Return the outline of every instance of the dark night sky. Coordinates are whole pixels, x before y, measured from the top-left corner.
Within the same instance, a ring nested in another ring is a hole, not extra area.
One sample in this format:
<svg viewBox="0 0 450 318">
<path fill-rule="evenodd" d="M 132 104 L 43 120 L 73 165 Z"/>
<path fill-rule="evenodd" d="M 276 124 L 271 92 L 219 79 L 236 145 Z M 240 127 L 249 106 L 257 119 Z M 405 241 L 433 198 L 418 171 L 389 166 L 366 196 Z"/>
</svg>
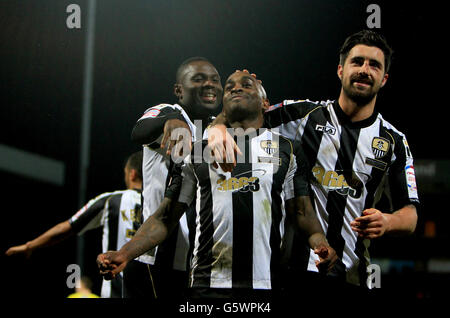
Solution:
<svg viewBox="0 0 450 318">
<path fill-rule="evenodd" d="M 339 48 L 346 36 L 366 27 L 366 7 L 374 1 L 238 0 L 225 1 L 181 0 L 124 1 L 98 0 L 96 16 L 95 55 L 90 166 L 86 196 L 90 198 L 100 193 L 124 188 L 122 166 L 126 155 L 141 148 L 130 141 L 131 129 L 142 112 L 150 106 L 164 102 L 175 103 L 172 89 L 177 65 L 190 56 L 205 56 L 215 64 L 223 80 L 236 69 L 246 68 L 256 73 L 263 82 L 272 104 L 287 99 L 325 100 L 338 98 L 340 83 L 336 74 Z M 4 172 L 0 173 L 9 188 L 2 194 L 12 202 L 6 204 L 5 222 L 20 222 L 17 228 L 2 234 L 2 248 L 28 240 L 53 225 L 70 217 L 78 208 L 78 175 L 84 51 L 87 2 L 79 0 L 0 1 L 0 94 L 2 102 L 0 143 L 65 162 L 66 171 L 64 188 L 44 184 Z M 444 100 L 445 86 L 441 53 L 436 55 L 441 21 L 436 16 L 439 8 L 418 6 L 407 3 L 377 1 L 381 8 L 381 32 L 385 35 L 395 51 L 390 79 L 378 98 L 378 110 L 400 130 L 406 133 L 415 159 L 449 159 L 448 151 L 430 145 L 437 136 L 446 136 L 446 127 L 431 107 L 445 108 Z M 43 253 L 41 259 L 49 258 L 56 262 L 52 270 L 59 272 L 63 282 L 51 282 L 57 295 L 64 295 L 64 265 L 73 262 L 74 239 Z M 66 24 L 66 7 L 71 3 L 79 3 L 82 13 L 82 29 L 67 29 Z M 53 258 L 54 253 L 65 256 Z"/>
</svg>

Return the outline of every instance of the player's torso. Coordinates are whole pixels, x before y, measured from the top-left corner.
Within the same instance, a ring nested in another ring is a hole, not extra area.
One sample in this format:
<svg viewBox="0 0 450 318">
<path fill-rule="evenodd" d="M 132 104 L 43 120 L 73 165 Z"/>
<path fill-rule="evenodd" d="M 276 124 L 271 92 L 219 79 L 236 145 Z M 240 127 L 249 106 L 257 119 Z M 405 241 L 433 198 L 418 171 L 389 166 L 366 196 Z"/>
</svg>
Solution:
<svg viewBox="0 0 450 318">
<path fill-rule="evenodd" d="M 216 169 L 211 165 L 204 162 L 194 164 L 194 168 L 200 188 L 198 202 L 197 228 L 196 245 L 194 250 L 193 271 L 202 286 L 226 288 L 238 287 L 257 288 L 270 288 L 270 261 L 274 256 L 272 248 L 280 242 L 280 227 L 282 218 L 281 193 L 292 155 L 292 145 L 288 140 L 267 130 L 255 136 L 236 139 L 243 155 L 237 158 L 237 164 L 233 171 L 225 173 L 220 168 Z M 260 263 L 261 272 L 254 274 L 254 264 Z"/>
</svg>

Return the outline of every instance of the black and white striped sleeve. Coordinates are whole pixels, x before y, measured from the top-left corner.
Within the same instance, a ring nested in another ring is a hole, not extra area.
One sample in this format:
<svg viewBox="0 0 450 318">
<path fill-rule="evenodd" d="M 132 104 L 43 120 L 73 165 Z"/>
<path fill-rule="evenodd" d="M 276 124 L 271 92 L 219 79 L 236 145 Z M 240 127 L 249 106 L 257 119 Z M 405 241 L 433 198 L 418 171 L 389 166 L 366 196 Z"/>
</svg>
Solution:
<svg viewBox="0 0 450 318">
<path fill-rule="evenodd" d="M 92 199 L 75 214 L 68 220 L 71 225 L 73 230 L 78 233 L 81 234 L 90 229 L 96 228 L 101 226 L 103 211 L 107 201 L 114 193 L 112 192 L 108 192 L 100 195 Z"/>
<path fill-rule="evenodd" d="M 180 111 L 171 105 L 169 104 L 161 104 L 150 108 L 145 111 L 141 118 L 139 118 L 134 127 L 132 131 L 131 137 L 132 141 L 136 142 L 143 145 L 152 143 L 156 141 L 163 133 L 165 122 L 170 119 L 177 119 L 185 121 L 185 120 Z"/>
</svg>

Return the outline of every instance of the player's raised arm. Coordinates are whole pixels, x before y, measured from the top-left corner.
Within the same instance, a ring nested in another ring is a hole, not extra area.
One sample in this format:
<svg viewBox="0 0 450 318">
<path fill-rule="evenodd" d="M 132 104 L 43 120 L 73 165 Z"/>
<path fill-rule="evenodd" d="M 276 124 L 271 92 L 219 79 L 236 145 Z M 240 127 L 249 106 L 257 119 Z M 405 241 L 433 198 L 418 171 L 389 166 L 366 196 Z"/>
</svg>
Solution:
<svg viewBox="0 0 450 318">
<path fill-rule="evenodd" d="M 47 247 L 58 243 L 69 237 L 75 233 L 69 221 L 64 221 L 54 226 L 39 236 L 32 240 L 27 242 L 24 244 L 11 247 L 4 253 L 8 256 L 17 255 L 24 255 L 29 258 L 35 250 L 39 248 Z"/>
</svg>

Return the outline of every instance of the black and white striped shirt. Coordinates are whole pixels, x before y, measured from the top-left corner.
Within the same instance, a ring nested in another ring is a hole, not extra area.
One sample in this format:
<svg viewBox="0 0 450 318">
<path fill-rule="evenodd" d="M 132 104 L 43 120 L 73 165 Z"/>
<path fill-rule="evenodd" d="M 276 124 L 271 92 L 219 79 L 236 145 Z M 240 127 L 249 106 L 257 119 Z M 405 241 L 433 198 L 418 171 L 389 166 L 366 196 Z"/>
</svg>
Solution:
<svg viewBox="0 0 450 318">
<path fill-rule="evenodd" d="M 110 250 L 118 250 L 131 239 L 135 232 L 134 223 L 137 217 L 140 213 L 141 205 L 141 194 L 140 190 L 122 190 L 118 191 L 104 193 L 91 200 L 73 216 L 69 220 L 73 230 L 80 235 L 89 230 L 103 226 L 102 247 L 103 253 Z M 121 275 L 117 278 L 109 281 L 105 280 L 102 281 L 101 296 L 104 298 L 117 298 L 122 296 L 122 292 Z"/>
<path fill-rule="evenodd" d="M 347 281 L 357 285 L 365 284 L 366 269 L 370 262 L 368 252 L 369 240 L 363 240 L 350 228 L 350 222 L 361 215 L 364 209 L 375 207 L 387 183 L 391 194 L 392 209 L 396 210 L 408 204 L 419 204 L 412 155 L 405 136 L 389 123 L 377 112 L 363 121 L 351 122 L 336 101 L 315 102 L 307 101 L 287 101 L 273 106 L 265 114 L 265 126 L 271 128 L 277 127 L 281 134 L 301 144 L 310 166 L 310 178 L 316 212 L 329 242 L 345 264 Z M 317 271 L 313 261 L 315 254 L 310 250 L 309 270 Z"/>
<path fill-rule="evenodd" d="M 296 180 L 296 162 L 291 141 L 265 129 L 260 129 L 257 134 L 245 136 L 244 145 L 240 147 L 245 157 L 238 156 L 237 165 L 231 173 L 217 169 L 203 160 L 202 153 L 198 154 L 194 145 L 193 154 L 187 158 L 187 163 L 183 167 L 183 177 L 179 201 L 189 205 L 197 195 L 197 207 L 195 243 L 191 268 L 190 287 L 271 289 L 276 275 L 280 254 L 280 247 L 284 222 L 283 198 L 287 200 L 294 197 L 294 184 Z M 202 147 L 206 145 L 204 140 Z"/>
<path fill-rule="evenodd" d="M 143 145 L 143 222 L 149 218 L 158 208 L 164 197 L 165 190 L 170 178 L 169 172 L 173 163 L 170 158 L 165 154 L 165 150 L 160 150 L 160 142 L 162 135 L 162 130 L 161 128 L 160 138 L 150 144 Z M 189 224 L 194 222 L 190 218 L 193 214 L 188 211 L 182 217 L 176 229 L 166 241 L 154 249 L 139 257 L 138 261 L 149 264 L 160 264 L 165 267 L 168 265 L 172 268 L 177 270 L 186 271 L 188 262 L 189 242 Z M 177 104 L 160 104 L 146 110 L 143 115 L 136 124 L 136 126 L 141 125 L 153 124 L 154 120 L 175 118 L 181 116 L 190 127 L 193 140 L 194 141 L 196 137 L 196 128 L 183 108 Z"/>
</svg>

